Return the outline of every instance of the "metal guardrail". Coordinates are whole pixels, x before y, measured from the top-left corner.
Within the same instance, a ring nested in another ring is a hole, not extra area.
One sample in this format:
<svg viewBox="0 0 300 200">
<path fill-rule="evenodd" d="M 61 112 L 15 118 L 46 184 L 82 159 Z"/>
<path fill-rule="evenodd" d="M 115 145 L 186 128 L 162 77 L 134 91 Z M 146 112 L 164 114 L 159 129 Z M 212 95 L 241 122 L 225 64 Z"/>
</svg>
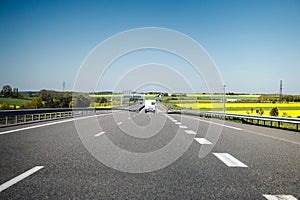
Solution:
<svg viewBox="0 0 300 200">
<path fill-rule="evenodd" d="M 207 117 L 223 119 L 228 119 L 237 120 L 237 119 L 246 121 L 246 122 L 251 123 L 253 124 L 256 120 L 257 124 L 266 126 L 266 122 L 269 122 L 270 126 L 273 127 L 281 128 L 283 123 L 291 124 L 295 126 L 294 130 L 299 131 L 300 118 L 279 117 L 265 116 L 258 116 L 239 114 L 232 114 L 220 112 L 203 112 L 195 110 L 179 110 L 177 111 L 169 111 L 168 113 L 188 114 L 201 116 L 202 117 Z"/>
<path fill-rule="evenodd" d="M 11 110 L 0 110 L 0 127 L 30 123 L 42 121 L 59 119 L 83 116 L 111 112 L 118 110 L 121 110 L 134 112 L 138 112 L 145 106 L 142 104 L 137 104 L 129 106 L 124 107 L 104 108 L 86 108 L 88 107 L 82 108 L 56 108 L 34 109 Z"/>
</svg>

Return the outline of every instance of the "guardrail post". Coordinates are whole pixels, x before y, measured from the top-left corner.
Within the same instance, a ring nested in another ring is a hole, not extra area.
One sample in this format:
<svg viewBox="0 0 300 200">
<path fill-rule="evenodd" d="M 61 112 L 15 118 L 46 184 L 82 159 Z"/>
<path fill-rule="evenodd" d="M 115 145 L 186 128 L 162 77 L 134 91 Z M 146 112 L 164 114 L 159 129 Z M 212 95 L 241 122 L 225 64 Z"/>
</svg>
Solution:
<svg viewBox="0 0 300 200">
<path fill-rule="evenodd" d="M 5 119 L 5 125 L 8 125 L 8 116 L 6 116 Z"/>
<path fill-rule="evenodd" d="M 280 127 L 280 122 L 278 120 L 278 127 Z"/>
<path fill-rule="evenodd" d="M 26 122 L 26 113 L 24 116 L 24 120 L 22 121 Z"/>
<path fill-rule="evenodd" d="M 16 114 L 15 121 L 16 125 L 18 122 L 18 116 Z"/>
<path fill-rule="evenodd" d="M 32 121 L 34 121 L 34 115 L 32 113 Z"/>
<path fill-rule="evenodd" d="M 52 119 L 52 113 L 50 113 L 50 119 Z"/>
<path fill-rule="evenodd" d="M 44 115 L 44 119 L 47 119 L 47 114 L 45 113 Z"/>
<path fill-rule="evenodd" d="M 272 128 L 272 121 L 270 121 L 270 125 Z"/>
</svg>

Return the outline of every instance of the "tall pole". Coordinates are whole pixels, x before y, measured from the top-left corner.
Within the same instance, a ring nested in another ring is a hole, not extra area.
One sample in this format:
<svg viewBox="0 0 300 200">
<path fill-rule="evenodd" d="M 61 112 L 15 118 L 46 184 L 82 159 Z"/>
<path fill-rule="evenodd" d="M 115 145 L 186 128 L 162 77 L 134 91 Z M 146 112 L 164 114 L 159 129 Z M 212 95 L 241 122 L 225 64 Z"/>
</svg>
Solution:
<svg viewBox="0 0 300 200">
<path fill-rule="evenodd" d="M 280 103 L 284 102 L 283 101 L 282 87 L 282 80 L 280 80 Z"/>
<path fill-rule="evenodd" d="M 63 94 L 65 91 L 65 81 L 63 81 Z"/>
<path fill-rule="evenodd" d="M 226 96 L 226 85 L 223 85 L 223 112 L 225 115 L 226 111 L 226 99 L 225 94 Z"/>
</svg>

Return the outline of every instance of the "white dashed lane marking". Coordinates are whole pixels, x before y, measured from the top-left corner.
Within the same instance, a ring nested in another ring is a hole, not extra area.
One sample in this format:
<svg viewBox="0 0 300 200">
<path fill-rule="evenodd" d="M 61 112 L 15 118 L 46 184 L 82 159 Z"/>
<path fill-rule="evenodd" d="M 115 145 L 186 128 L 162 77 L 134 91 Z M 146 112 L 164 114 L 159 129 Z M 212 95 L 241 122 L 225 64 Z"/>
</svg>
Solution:
<svg viewBox="0 0 300 200">
<path fill-rule="evenodd" d="M 181 128 L 186 129 L 187 127 L 188 126 L 180 125 L 179 124 L 179 128 Z"/>
<path fill-rule="evenodd" d="M 37 166 L 27 171 L 12 179 L 6 182 L 1 185 L 0 186 L 0 192 L 1 192 L 6 189 L 15 184 L 31 175 L 36 172 L 45 167 L 43 166 Z"/>
<path fill-rule="evenodd" d="M 290 195 L 263 195 L 266 199 L 271 200 L 297 200 L 294 196 Z"/>
<path fill-rule="evenodd" d="M 194 138 L 195 140 L 201 144 L 209 144 L 207 145 L 213 144 L 211 142 L 204 138 Z"/>
<path fill-rule="evenodd" d="M 192 135 L 196 135 L 197 133 L 191 130 L 185 130 L 186 133 Z"/>
<path fill-rule="evenodd" d="M 214 155 L 229 167 L 249 167 L 231 155 L 227 153 L 213 153 L 213 155 Z"/>
<path fill-rule="evenodd" d="M 177 125 L 181 125 L 183 123 L 179 122 L 174 123 Z"/>
<path fill-rule="evenodd" d="M 121 125 L 122 123 L 123 122 L 118 122 L 117 125 Z"/>
<path fill-rule="evenodd" d="M 94 136 L 97 137 L 102 135 L 106 132 L 103 131 L 99 133 Z"/>
</svg>

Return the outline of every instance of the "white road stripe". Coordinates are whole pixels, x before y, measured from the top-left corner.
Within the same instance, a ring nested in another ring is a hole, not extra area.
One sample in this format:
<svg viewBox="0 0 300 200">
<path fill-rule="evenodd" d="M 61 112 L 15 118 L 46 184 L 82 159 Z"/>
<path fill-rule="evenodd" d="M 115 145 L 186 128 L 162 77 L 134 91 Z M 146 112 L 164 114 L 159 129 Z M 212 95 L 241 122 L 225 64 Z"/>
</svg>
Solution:
<svg viewBox="0 0 300 200">
<path fill-rule="evenodd" d="M 249 167 L 231 155 L 227 153 L 213 153 L 213 155 L 214 155 L 218 158 L 224 163 L 228 166 L 231 167 Z"/>
<path fill-rule="evenodd" d="M 0 135 L 16 132 L 25 130 L 37 128 L 42 127 L 49 126 L 57 124 L 69 122 L 78 120 L 90 118 L 95 117 L 100 117 L 110 115 L 116 113 L 114 112 L 112 113 L 97 115 L 88 116 L 73 118 L 65 120 L 61 120 L 53 122 L 43 124 L 32 126 L 16 129 L 0 132 Z M 122 111 L 117 111 L 120 112 Z M 24 125 L 26 125 L 25 123 Z"/>
<path fill-rule="evenodd" d="M 191 130 L 185 130 L 186 133 L 192 135 L 196 135 L 197 133 Z"/>
<path fill-rule="evenodd" d="M 244 130 L 243 134 L 244 133 L 247 132 L 253 134 L 254 134 L 265 137 L 278 140 L 286 142 L 295 144 L 300 145 L 300 142 L 298 142 L 294 141 L 281 138 L 269 135 L 268 135 L 261 133 L 253 131 L 247 130 L 242 129 L 230 126 L 232 127 L 229 128 L 234 128 L 238 130 Z M 184 117 L 195 120 L 203 121 L 204 122 L 211 123 L 210 121 L 202 120 L 194 117 L 186 116 L 182 116 Z M 223 125 L 221 124 L 215 123 L 215 124 L 219 125 Z M 228 128 L 230 127 L 228 126 L 227 126 Z"/>
<path fill-rule="evenodd" d="M 204 145 L 205 144 L 209 144 L 207 145 L 213 144 L 211 142 L 204 138 L 194 138 L 198 143 L 199 141 L 199 143 Z"/>
<path fill-rule="evenodd" d="M 128 117 L 128 121 L 129 120 L 132 118 Z"/>
<path fill-rule="evenodd" d="M 244 131 L 252 134 L 254 134 L 265 137 L 278 140 L 291 143 L 295 144 L 300 145 L 300 143 L 295 141 L 288 140 L 273 136 L 267 135 L 253 131 L 246 130 Z"/>
<path fill-rule="evenodd" d="M 227 125 L 223 125 L 223 127 L 232 128 L 230 129 L 241 130 L 239 131 L 243 130 L 243 129 L 231 126 Z M 215 124 L 217 124 L 216 122 Z"/>
<path fill-rule="evenodd" d="M 239 131 L 243 130 L 243 129 L 236 127 L 222 124 L 210 121 L 205 120 L 198 118 L 186 116 L 183 116 L 190 119 L 191 119 L 200 121 L 213 124 L 221 126 L 228 128 L 234 129 L 237 130 L 241 130 Z"/>
<path fill-rule="evenodd" d="M 179 124 L 179 128 L 181 128 L 186 129 L 187 127 L 188 126 L 180 125 Z"/>
<path fill-rule="evenodd" d="M 290 195 L 263 195 L 266 199 L 271 200 L 297 200 L 294 196 Z"/>
<path fill-rule="evenodd" d="M 118 122 L 117 125 L 121 125 L 122 123 L 123 122 Z"/>
<path fill-rule="evenodd" d="M 78 118 L 74 118 L 61 121 L 59 121 L 43 124 L 32 126 L 16 129 L 11 130 L 2 132 L 0 132 L 0 135 L 16 132 L 25 130 L 37 128 L 42 127 L 58 124 L 63 123 L 69 122 L 77 120 L 84 119 L 88 118 L 97 117 L 97 115 L 92 115 L 94 116 L 90 116 Z M 107 114 L 102 114 L 105 115 L 109 115 Z"/>
<path fill-rule="evenodd" d="M 176 125 L 181 125 L 183 123 L 179 122 L 175 122 Z"/>
<path fill-rule="evenodd" d="M 0 186 L 0 192 L 1 192 L 6 189 L 22 180 L 34 173 L 38 171 L 43 168 L 45 167 L 43 166 L 37 166 L 27 171 L 12 179 L 6 182 L 1 185 Z"/>
<path fill-rule="evenodd" d="M 99 133 L 94 136 L 97 137 L 104 134 L 106 132 L 103 131 Z"/>
<path fill-rule="evenodd" d="M 176 123 L 177 121 L 178 120 L 173 120 L 171 121 Z"/>
</svg>

